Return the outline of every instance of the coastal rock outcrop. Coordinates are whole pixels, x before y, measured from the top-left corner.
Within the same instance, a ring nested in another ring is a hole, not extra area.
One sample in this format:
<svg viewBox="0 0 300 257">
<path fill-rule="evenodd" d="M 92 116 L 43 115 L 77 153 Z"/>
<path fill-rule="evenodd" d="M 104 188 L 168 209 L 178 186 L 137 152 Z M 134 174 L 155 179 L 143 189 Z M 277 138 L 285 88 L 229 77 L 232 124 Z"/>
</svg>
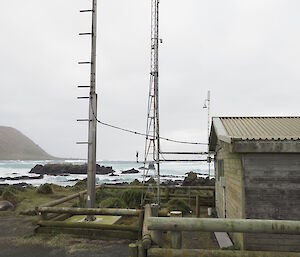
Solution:
<svg viewBox="0 0 300 257">
<path fill-rule="evenodd" d="M 37 165 L 33 168 L 31 170 L 29 173 L 40 174 L 44 175 L 44 174 L 56 176 L 60 175 L 73 174 L 87 174 L 87 164 L 83 165 L 63 164 L 47 164 L 45 165 Z M 97 164 L 96 167 L 96 173 L 100 175 L 105 175 L 113 173 L 115 173 L 115 171 L 110 167 L 101 166 Z"/>
</svg>

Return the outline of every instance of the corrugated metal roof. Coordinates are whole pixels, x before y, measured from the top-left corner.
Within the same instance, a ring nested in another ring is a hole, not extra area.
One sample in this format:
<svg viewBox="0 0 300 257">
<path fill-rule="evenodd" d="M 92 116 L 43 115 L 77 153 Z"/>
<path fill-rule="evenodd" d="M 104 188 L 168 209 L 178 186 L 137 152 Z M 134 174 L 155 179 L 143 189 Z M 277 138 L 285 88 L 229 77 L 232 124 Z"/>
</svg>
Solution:
<svg viewBox="0 0 300 257">
<path fill-rule="evenodd" d="M 227 132 L 229 137 L 242 139 L 243 140 L 300 140 L 300 117 L 219 117 L 224 127 Z"/>
</svg>

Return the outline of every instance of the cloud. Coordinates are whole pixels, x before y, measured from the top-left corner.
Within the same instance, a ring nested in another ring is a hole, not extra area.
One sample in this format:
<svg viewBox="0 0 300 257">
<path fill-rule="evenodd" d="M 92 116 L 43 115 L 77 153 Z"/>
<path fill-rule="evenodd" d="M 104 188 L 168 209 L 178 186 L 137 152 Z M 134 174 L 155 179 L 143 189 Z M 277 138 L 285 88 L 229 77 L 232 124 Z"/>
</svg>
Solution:
<svg viewBox="0 0 300 257">
<path fill-rule="evenodd" d="M 163 43 L 160 48 L 160 121 L 161 135 L 190 140 L 207 141 L 207 112 L 201 108 L 208 89 L 212 91 L 212 115 L 299 115 L 298 109 L 300 55 L 299 14 L 300 2 L 295 0 L 273 0 L 221 1 L 189 0 L 184 2 L 177 0 L 165 0 L 160 2 L 160 32 Z M 0 3 L 0 27 L 2 34 L 0 42 L 0 124 L 13 126 L 25 133 L 51 154 L 69 157 L 86 157 L 86 146 L 76 146 L 75 141 L 85 141 L 87 137 L 87 125 L 75 123 L 77 118 L 87 118 L 88 102 L 76 100 L 76 96 L 88 95 L 87 89 L 77 89 L 76 85 L 85 85 L 89 83 L 89 66 L 77 66 L 77 61 L 87 61 L 90 57 L 90 38 L 77 36 L 79 32 L 89 32 L 91 23 L 89 14 L 80 14 L 79 9 L 90 9 L 91 0 L 42 1 L 29 0 L 27 1 L 4 1 Z M 97 84 L 97 89 L 99 96 L 99 116 L 102 120 L 131 129 L 145 131 L 150 62 L 150 1 L 127 0 L 99 1 Z M 134 159 L 136 150 L 143 152 L 145 138 L 98 126 L 98 159 Z M 179 145 L 163 142 L 161 148 L 171 150 L 201 150 L 206 149 Z"/>
</svg>

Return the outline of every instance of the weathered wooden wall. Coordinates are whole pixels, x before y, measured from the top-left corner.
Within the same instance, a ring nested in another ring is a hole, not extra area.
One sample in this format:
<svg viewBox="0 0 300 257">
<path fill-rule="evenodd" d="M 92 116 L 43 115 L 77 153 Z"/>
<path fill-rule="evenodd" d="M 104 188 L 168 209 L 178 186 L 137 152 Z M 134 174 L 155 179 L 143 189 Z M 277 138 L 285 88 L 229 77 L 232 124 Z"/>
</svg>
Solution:
<svg viewBox="0 0 300 257">
<path fill-rule="evenodd" d="M 283 153 L 273 154 L 261 154 L 245 154 L 243 157 L 243 162 L 245 177 L 245 212 L 246 218 L 261 219 L 271 219 L 300 220 L 300 154 L 287 154 Z M 245 234 L 245 248 L 248 250 L 264 250 L 287 251 L 300 251 L 300 236 L 286 235 Z"/>
<path fill-rule="evenodd" d="M 224 194 L 222 186 L 220 182 L 218 166 L 217 163 L 215 164 L 216 170 L 216 207 L 218 214 L 218 216 L 224 218 L 225 213 L 224 208 L 226 205 L 226 218 L 244 218 L 244 201 L 243 178 L 243 173 L 241 155 L 236 153 L 232 153 L 231 149 L 231 145 L 227 144 L 228 143 L 219 142 L 219 149 L 217 153 L 216 158 L 217 162 L 223 159 L 224 165 L 224 174 L 226 186 L 225 189 L 225 205 L 223 199 Z M 232 233 L 231 236 L 234 241 L 239 247 L 243 249 L 244 245 L 243 233 Z"/>
</svg>

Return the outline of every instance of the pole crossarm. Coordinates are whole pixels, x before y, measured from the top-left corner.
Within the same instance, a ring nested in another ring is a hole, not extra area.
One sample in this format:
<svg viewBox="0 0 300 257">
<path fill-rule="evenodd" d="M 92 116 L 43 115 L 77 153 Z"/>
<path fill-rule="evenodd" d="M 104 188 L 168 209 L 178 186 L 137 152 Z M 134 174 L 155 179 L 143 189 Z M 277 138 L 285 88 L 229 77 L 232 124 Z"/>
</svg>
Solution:
<svg viewBox="0 0 300 257">
<path fill-rule="evenodd" d="M 148 229 L 151 230 L 174 231 L 191 231 L 214 232 L 230 232 L 253 233 L 281 234 L 300 235 L 300 221 L 286 220 L 270 220 L 248 219 L 223 219 L 201 218 L 178 218 L 152 217 L 148 219 Z"/>
</svg>

